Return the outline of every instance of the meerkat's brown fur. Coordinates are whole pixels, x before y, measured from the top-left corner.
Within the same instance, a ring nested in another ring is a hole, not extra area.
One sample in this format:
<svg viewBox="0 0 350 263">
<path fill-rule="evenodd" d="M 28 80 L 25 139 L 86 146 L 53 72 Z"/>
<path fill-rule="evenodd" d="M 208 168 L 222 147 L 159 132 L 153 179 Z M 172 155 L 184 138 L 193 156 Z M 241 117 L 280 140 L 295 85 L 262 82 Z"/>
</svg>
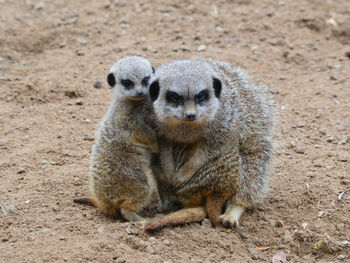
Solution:
<svg viewBox="0 0 350 263">
<path fill-rule="evenodd" d="M 151 105 L 148 99 L 148 83 L 143 79 L 151 77 L 153 69 L 148 60 L 138 57 L 126 57 L 116 62 L 108 77 L 108 81 L 115 91 L 115 95 L 107 112 L 100 124 L 95 137 L 95 143 L 92 149 L 90 164 L 90 191 L 91 197 L 85 198 L 76 198 L 75 201 L 96 206 L 107 216 L 115 217 L 121 215 L 125 219 L 131 221 L 139 221 L 145 219 L 138 213 L 149 204 L 152 195 L 158 192 L 156 182 L 151 169 L 151 159 L 152 153 L 158 153 L 155 129 L 151 126 L 153 122 Z"/>
<path fill-rule="evenodd" d="M 261 201 L 267 188 L 268 175 L 273 152 L 272 130 L 273 124 L 273 106 L 264 93 L 262 87 L 253 83 L 245 72 L 238 68 L 234 69 L 227 63 L 213 60 L 197 60 L 195 61 L 178 61 L 164 66 L 159 69 L 150 87 L 150 91 L 159 125 L 161 161 L 169 182 L 186 208 L 175 215 L 167 215 L 163 220 L 147 225 L 146 230 L 158 229 L 164 226 L 188 221 L 192 218 L 198 220 L 208 214 L 214 224 L 219 221 L 225 225 L 230 226 L 237 225 L 239 219 L 245 208 Z M 168 90 L 173 90 L 182 95 L 182 100 L 175 108 L 168 104 Z M 209 89 L 209 98 L 206 104 L 199 106 L 190 101 L 199 97 L 199 92 Z M 200 122 L 186 122 L 181 114 L 188 116 L 188 112 L 199 115 Z M 222 204 L 227 201 L 225 213 L 219 217 Z M 219 88 L 223 88 L 221 92 L 217 92 Z M 194 207 L 199 209 L 187 210 Z"/>
</svg>

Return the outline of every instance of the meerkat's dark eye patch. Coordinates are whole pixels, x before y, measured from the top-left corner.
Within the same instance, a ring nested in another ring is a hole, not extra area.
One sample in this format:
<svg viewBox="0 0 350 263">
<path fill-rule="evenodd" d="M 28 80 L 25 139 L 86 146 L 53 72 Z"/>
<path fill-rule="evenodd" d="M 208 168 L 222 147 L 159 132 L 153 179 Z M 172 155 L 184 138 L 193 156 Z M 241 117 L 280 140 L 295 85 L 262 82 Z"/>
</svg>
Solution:
<svg viewBox="0 0 350 263">
<path fill-rule="evenodd" d="M 157 81 L 153 81 L 155 82 L 151 83 L 149 90 L 150 97 L 153 103 L 158 98 L 160 89 L 159 82 Z"/>
<path fill-rule="evenodd" d="M 109 85 L 113 88 L 115 86 L 116 82 L 115 78 L 113 73 L 109 73 L 107 77 L 107 81 Z"/>
<path fill-rule="evenodd" d="M 143 86 L 147 87 L 149 83 L 150 77 L 151 76 L 146 76 L 148 77 L 143 78 L 142 83 Z"/>
<path fill-rule="evenodd" d="M 220 80 L 216 78 L 213 78 L 213 87 L 215 92 L 214 92 L 216 97 L 219 98 L 222 90 L 222 84 Z"/>
<path fill-rule="evenodd" d="M 209 98 L 209 91 L 207 90 L 202 90 L 199 94 L 195 96 L 195 103 L 198 104 L 202 103 L 203 102 L 208 100 Z"/>
<path fill-rule="evenodd" d="M 166 94 L 166 100 L 167 102 L 175 104 L 177 106 L 181 104 L 183 104 L 184 100 L 184 98 L 177 93 L 172 91 L 167 91 Z"/>
<path fill-rule="evenodd" d="M 130 89 L 134 87 L 134 84 L 131 80 L 127 79 L 122 79 L 121 81 L 121 85 L 125 87 L 126 89 Z"/>
</svg>

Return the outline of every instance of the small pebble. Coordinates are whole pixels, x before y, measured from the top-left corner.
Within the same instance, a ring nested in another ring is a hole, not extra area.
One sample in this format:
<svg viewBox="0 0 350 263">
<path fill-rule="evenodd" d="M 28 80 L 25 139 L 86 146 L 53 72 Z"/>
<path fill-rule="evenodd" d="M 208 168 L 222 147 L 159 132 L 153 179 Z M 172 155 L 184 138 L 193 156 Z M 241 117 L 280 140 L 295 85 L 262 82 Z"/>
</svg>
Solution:
<svg viewBox="0 0 350 263">
<path fill-rule="evenodd" d="M 17 171 L 17 174 L 22 174 L 26 172 L 27 171 L 23 168 L 19 168 Z"/>
<path fill-rule="evenodd" d="M 166 239 L 162 242 L 166 245 L 170 245 L 172 243 L 168 240 Z"/>
<path fill-rule="evenodd" d="M 103 86 L 102 85 L 101 81 L 96 81 L 94 85 L 93 86 L 94 88 L 99 89 Z"/>
<path fill-rule="evenodd" d="M 34 8 L 36 9 L 34 10 L 40 10 L 44 8 L 45 4 L 42 2 L 38 2 L 40 3 L 36 4 Z"/>
<path fill-rule="evenodd" d="M 350 185 L 350 179 L 343 179 L 342 181 L 341 179 L 341 184 L 346 185 Z"/>
<path fill-rule="evenodd" d="M 208 228 L 212 228 L 212 224 L 210 220 L 206 218 L 204 220 L 203 218 L 202 225 L 202 226 Z"/>
<path fill-rule="evenodd" d="M 156 242 L 156 238 L 155 237 L 151 237 L 147 240 L 151 242 Z"/>
<path fill-rule="evenodd" d="M 272 259 L 272 263 L 285 263 L 287 259 L 286 254 L 284 252 L 280 252 L 276 254 L 275 254 Z"/>
<path fill-rule="evenodd" d="M 87 41 L 83 38 L 77 38 L 77 40 L 80 44 L 85 45 L 87 44 Z"/>
<path fill-rule="evenodd" d="M 17 214 L 18 211 L 16 207 L 14 206 L 16 205 L 9 205 L 5 208 L 7 208 L 7 211 L 9 215 L 12 215 Z"/>
<path fill-rule="evenodd" d="M 200 45 L 197 49 L 197 51 L 201 52 L 206 50 L 207 48 L 207 46 L 205 45 Z"/>
<path fill-rule="evenodd" d="M 317 109 L 316 116 L 316 118 L 319 118 L 323 116 L 323 110 L 321 109 Z"/>
<path fill-rule="evenodd" d="M 340 260 L 344 260 L 345 258 L 345 256 L 343 255 L 339 255 L 338 258 Z"/>
<path fill-rule="evenodd" d="M 3 242 L 6 242 L 10 240 L 8 239 L 10 238 L 5 237 L 1 238 L 2 243 Z"/>
<path fill-rule="evenodd" d="M 305 150 L 302 148 L 297 147 L 295 150 L 296 153 L 301 154 L 305 154 Z"/>
<path fill-rule="evenodd" d="M 83 103 L 81 99 L 77 99 L 75 103 L 77 105 L 83 105 Z"/>
</svg>

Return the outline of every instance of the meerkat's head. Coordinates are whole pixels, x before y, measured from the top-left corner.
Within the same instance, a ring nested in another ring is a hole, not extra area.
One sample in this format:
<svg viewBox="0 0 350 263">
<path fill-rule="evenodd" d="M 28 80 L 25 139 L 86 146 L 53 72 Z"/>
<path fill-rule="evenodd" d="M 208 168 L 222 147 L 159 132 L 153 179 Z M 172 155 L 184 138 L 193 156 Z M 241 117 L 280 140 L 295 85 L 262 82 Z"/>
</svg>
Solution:
<svg viewBox="0 0 350 263">
<path fill-rule="evenodd" d="M 148 60 L 144 58 L 136 56 L 129 56 L 121 59 L 115 62 L 115 63 L 111 68 L 109 73 L 107 77 L 107 81 L 110 86 L 115 89 L 115 94 L 120 97 L 130 100 L 135 101 L 143 100 L 147 97 L 150 78 L 156 72 Z"/>
<path fill-rule="evenodd" d="M 200 61 L 181 60 L 162 66 L 152 79 L 150 86 L 150 97 L 153 102 L 154 110 L 159 121 L 169 126 L 175 127 L 180 125 L 185 127 L 192 126 L 201 126 L 213 120 L 220 106 L 220 96 L 222 87 L 222 83 L 215 73 L 209 65 Z"/>
</svg>

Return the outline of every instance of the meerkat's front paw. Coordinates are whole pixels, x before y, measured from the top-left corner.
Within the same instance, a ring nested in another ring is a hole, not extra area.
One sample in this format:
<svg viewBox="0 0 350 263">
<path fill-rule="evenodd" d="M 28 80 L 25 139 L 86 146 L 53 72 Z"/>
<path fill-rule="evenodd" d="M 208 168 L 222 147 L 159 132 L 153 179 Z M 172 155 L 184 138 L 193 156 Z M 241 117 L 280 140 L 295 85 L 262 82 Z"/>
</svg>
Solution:
<svg viewBox="0 0 350 263">
<path fill-rule="evenodd" d="M 228 206 L 224 214 L 219 217 L 219 222 L 226 227 L 231 227 L 229 228 L 238 227 L 239 223 L 239 220 L 245 209 L 244 207 L 238 206 Z"/>
</svg>

